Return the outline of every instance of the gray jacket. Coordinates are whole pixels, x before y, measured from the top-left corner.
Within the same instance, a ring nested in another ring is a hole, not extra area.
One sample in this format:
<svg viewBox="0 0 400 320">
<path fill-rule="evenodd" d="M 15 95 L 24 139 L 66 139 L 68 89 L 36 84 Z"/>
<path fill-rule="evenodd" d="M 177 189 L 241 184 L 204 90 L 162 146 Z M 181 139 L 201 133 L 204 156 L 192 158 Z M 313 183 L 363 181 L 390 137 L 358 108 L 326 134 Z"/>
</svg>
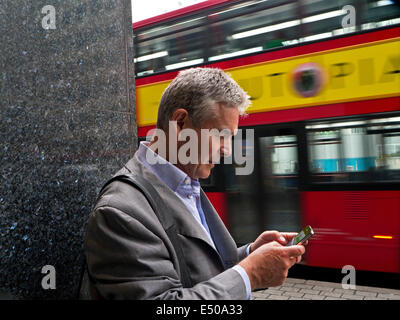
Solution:
<svg viewBox="0 0 400 320">
<path fill-rule="evenodd" d="M 140 162 L 136 155 L 116 174 L 131 172 L 142 176 L 150 181 L 165 203 L 174 209 L 174 218 L 191 279 L 194 284 L 193 288 L 183 288 L 179 278 L 179 269 L 178 258 L 170 241 L 153 210 L 141 192 L 122 182 L 112 182 L 97 202 L 88 222 L 85 243 L 85 253 L 89 271 L 97 291 L 103 298 L 112 299 L 246 299 L 246 289 L 243 280 L 237 271 L 230 268 L 245 257 L 246 246 L 238 248 L 220 218 L 202 190 L 201 193 L 201 204 L 217 250 L 215 250 L 201 227 L 181 200 L 161 181 Z"/>
</svg>

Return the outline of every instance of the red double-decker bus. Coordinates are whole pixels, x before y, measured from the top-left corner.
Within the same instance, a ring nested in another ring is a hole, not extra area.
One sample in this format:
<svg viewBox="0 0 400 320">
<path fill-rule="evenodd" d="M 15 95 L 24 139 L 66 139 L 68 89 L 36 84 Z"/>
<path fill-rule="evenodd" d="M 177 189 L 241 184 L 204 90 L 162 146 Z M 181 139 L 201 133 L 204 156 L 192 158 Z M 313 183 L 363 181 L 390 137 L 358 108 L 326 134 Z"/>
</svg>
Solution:
<svg viewBox="0 0 400 320">
<path fill-rule="evenodd" d="M 339 268 L 350 264 L 358 270 L 400 273 L 400 7 L 397 1 L 350 1 L 344 6 L 341 1 L 309 0 L 293 1 L 278 0 L 261 1 L 207 1 L 133 24 L 134 37 L 138 135 L 142 138 L 155 126 L 159 101 L 163 91 L 181 69 L 198 66 L 222 68 L 232 76 L 251 97 L 252 103 L 247 116 L 240 120 L 239 128 L 254 130 L 254 139 L 244 138 L 241 150 L 254 159 L 254 169 L 251 175 L 235 175 L 235 169 L 240 165 L 233 158 L 233 164 L 218 165 L 207 180 L 202 181 L 203 187 L 236 241 L 243 244 L 252 241 L 263 230 L 297 231 L 307 224 L 314 228 L 315 236 L 310 242 L 304 262 L 308 266 Z"/>
</svg>

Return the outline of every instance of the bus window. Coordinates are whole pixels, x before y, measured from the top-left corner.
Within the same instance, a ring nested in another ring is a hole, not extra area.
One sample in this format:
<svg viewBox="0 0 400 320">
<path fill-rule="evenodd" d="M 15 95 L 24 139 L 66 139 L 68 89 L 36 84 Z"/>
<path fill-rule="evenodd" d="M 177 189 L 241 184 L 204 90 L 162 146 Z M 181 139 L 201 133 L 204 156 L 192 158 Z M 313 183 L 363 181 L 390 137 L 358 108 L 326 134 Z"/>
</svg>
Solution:
<svg viewBox="0 0 400 320">
<path fill-rule="evenodd" d="M 150 31 L 138 34 L 135 38 L 135 71 L 137 76 L 145 75 L 187 67 L 200 64 L 204 62 L 205 51 L 207 41 L 206 37 L 205 26 L 192 27 L 189 29 L 184 29 L 182 25 L 178 23 L 164 28 L 163 36 L 147 37 Z M 195 20 L 199 23 L 202 19 Z"/>
<path fill-rule="evenodd" d="M 284 135 L 280 136 L 267 136 L 259 138 L 260 154 L 260 161 L 262 169 L 263 193 L 263 203 L 262 207 L 264 216 L 264 228 L 269 230 L 290 231 L 297 230 L 300 226 L 299 200 L 298 185 L 298 167 L 297 140 L 296 135 Z"/>
<path fill-rule="evenodd" d="M 283 46 L 282 42 L 288 39 L 288 33 L 294 34 L 296 29 L 296 23 L 283 29 L 285 23 L 289 23 L 296 18 L 296 2 L 278 5 L 282 1 L 273 1 L 263 2 L 246 2 L 228 9 L 224 9 L 209 16 L 210 29 L 212 36 L 212 45 L 209 58 L 210 62 L 246 54 L 254 53 L 268 49 Z M 264 30 L 270 26 L 271 31 Z M 279 24 L 281 27 L 274 27 Z"/>
<path fill-rule="evenodd" d="M 307 126 L 308 134 L 309 165 L 313 182 L 347 182 L 352 181 L 359 182 L 392 181 L 400 180 L 400 117 L 393 117 L 377 119 L 348 121 L 338 122 L 325 122 Z"/>
<path fill-rule="evenodd" d="M 377 180 L 400 181 L 400 117 L 392 117 L 390 118 L 378 119 L 370 120 L 367 129 L 367 135 L 374 138 L 377 144 L 372 147 L 376 150 L 375 166 L 373 167 L 374 179 Z"/>
</svg>

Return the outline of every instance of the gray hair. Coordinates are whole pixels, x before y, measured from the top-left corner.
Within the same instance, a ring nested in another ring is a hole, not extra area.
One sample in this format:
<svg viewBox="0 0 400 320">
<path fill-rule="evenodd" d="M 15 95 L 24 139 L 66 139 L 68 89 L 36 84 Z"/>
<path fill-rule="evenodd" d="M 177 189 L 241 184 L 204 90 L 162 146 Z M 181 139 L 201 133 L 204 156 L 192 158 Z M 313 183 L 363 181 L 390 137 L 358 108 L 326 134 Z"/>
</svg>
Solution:
<svg viewBox="0 0 400 320">
<path fill-rule="evenodd" d="M 231 76 L 220 69 L 214 68 L 191 68 L 179 72 L 178 76 L 173 80 L 165 90 L 161 99 L 158 111 L 157 127 L 166 130 L 168 127 L 168 123 L 176 109 L 181 108 L 187 110 L 189 115 L 196 126 L 201 126 L 204 120 L 214 116 L 215 112 L 213 106 L 217 103 L 229 107 L 234 107 L 238 109 L 240 115 L 243 115 L 250 104 L 249 96 L 243 90 L 232 78 Z"/>
</svg>

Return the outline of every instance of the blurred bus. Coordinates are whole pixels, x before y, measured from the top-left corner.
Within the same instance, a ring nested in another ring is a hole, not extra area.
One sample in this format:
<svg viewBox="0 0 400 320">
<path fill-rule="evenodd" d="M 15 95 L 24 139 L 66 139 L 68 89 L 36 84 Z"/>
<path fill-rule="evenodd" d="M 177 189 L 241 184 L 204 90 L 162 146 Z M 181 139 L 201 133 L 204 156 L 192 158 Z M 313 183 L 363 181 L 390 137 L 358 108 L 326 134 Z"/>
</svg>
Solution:
<svg viewBox="0 0 400 320">
<path fill-rule="evenodd" d="M 235 175 L 236 163 L 216 166 L 211 176 L 202 182 L 203 187 L 238 244 L 252 242 L 263 230 L 297 231 L 309 223 L 317 233 L 310 243 L 303 263 L 311 266 L 341 268 L 345 265 L 352 265 L 358 270 L 400 273 L 400 4 L 395 1 L 344 1 L 310 0 L 227 1 L 216 0 L 204 2 L 133 24 L 134 39 L 138 135 L 142 138 L 155 126 L 159 101 L 163 91 L 181 69 L 197 66 L 219 67 L 230 73 L 251 98 L 253 104 L 248 110 L 248 116 L 240 119 L 239 128 L 254 129 L 254 142 L 245 138 L 241 150 L 254 157 L 255 164 L 253 174 L 244 176 Z"/>
</svg>

